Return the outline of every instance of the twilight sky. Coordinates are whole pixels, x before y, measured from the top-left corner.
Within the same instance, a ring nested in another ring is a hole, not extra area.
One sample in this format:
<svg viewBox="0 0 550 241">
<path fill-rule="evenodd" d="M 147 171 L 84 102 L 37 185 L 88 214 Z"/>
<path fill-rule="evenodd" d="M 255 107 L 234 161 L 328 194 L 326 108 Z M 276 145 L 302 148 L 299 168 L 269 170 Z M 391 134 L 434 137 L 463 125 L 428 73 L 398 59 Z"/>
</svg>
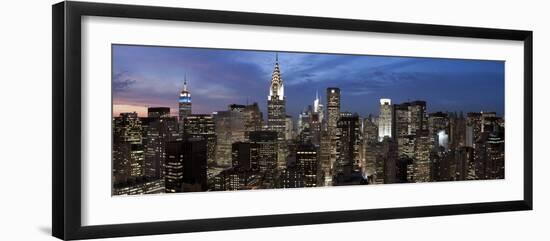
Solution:
<svg viewBox="0 0 550 241">
<path fill-rule="evenodd" d="M 279 61 L 285 88 L 287 112 L 295 118 L 307 105 L 312 105 L 317 90 L 324 105 L 326 101 L 325 92 L 327 87 L 340 87 L 341 93 L 342 111 L 356 112 L 363 116 L 379 114 L 379 98 L 389 98 L 395 103 L 417 100 L 426 100 L 428 112 L 445 111 L 494 111 L 501 116 L 504 112 L 504 62 L 498 61 L 397 57 L 299 53 L 279 52 Z M 171 107 L 171 112 L 177 116 L 178 96 L 183 84 L 184 75 L 187 75 L 189 89 L 192 95 L 193 113 L 208 113 L 227 109 L 227 105 L 234 103 L 241 104 L 258 102 L 265 118 L 267 114 L 266 105 L 271 75 L 276 52 L 166 47 L 113 45 L 113 68 L 112 72 L 113 104 L 113 115 L 118 116 L 119 112 L 137 111 L 140 116 L 146 116 L 146 107 L 161 106 Z"/>
</svg>

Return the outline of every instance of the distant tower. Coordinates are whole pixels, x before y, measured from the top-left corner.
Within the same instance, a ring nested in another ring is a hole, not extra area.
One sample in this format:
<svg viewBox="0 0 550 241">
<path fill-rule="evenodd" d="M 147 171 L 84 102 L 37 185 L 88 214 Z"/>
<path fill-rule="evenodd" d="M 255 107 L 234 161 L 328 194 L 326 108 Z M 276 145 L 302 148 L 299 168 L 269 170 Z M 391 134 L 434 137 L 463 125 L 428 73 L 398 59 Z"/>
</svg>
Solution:
<svg viewBox="0 0 550 241">
<path fill-rule="evenodd" d="M 180 123 L 183 123 L 183 120 L 192 113 L 192 106 L 191 95 L 188 89 L 186 76 L 185 75 L 183 89 L 180 94 L 179 99 L 179 119 Z"/>
<path fill-rule="evenodd" d="M 338 120 L 340 119 L 340 108 L 341 104 L 340 95 L 340 88 L 327 88 L 326 99 L 327 97 L 327 127 L 328 137 L 330 140 L 329 147 L 327 151 L 330 153 L 328 162 L 331 169 L 330 171 L 333 171 L 332 168 L 335 164 L 337 157 L 338 130 L 337 127 Z M 324 175 L 328 175 L 333 176 L 329 172 Z"/>
<path fill-rule="evenodd" d="M 272 75 L 267 104 L 268 114 L 268 121 L 267 125 L 269 130 L 278 132 L 280 137 L 284 137 L 285 128 L 286 120 L 286 108 L 284 92 L 284 84 L 282 79 L 278 61 L 278 55 L 276 55 L 275 64 L 274 69 Z"/>
<path fill-rule="evenodd" d="M 392 110 L 391 99 L 380 99 L 380 112 L 378 122 L 379 137 L 379 141 L 382 141 L 386 136 L 388 137 L 392 137 Z"/>
<path fill-rule="evenodd" d="M 313 104 L 313 108 L 314 113 L 318 113 L 319 116 L 318 121 L 321 122 L 322 122 L 323 118 L 323 106 L 320 102 L 319 95 L 318 97 L 318 92 L 316 92 L 316 97 Z"/>
<path fill-rule="evenodd" d="M 327 88 L 327 122 L 328 127 L 329 135 L 334 136 L 335 136 L 335 132 L 337 127 L 337 123 L 340 116 L 340 89 L 338 88 Z"/>
</svg>

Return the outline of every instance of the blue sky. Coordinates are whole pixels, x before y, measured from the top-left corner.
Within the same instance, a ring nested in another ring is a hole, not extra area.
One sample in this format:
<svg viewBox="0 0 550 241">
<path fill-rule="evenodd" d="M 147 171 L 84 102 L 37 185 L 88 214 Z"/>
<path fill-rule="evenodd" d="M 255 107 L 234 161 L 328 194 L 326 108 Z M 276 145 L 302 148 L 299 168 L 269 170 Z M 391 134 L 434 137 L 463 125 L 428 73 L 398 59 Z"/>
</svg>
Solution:
<svg viewBox="0 0 550 241">
<path fill-rule="evenodd" d="M 340 87 L 342 95 L 342 111 L 358 112 L 363 117 L 370 113 L 377 115 L 380 98 L 391 98 L 393 103 L 420 100 L 427 101 L 428 112 L 445 111 L 495 111 L 501 116 L 504 112 L 504 61 L 446 59 L 330 54 L 278 52 L 282 75 L 285 86 L 287 112 L 294 117 L 308 105 L 312 104 L 317 90 L 325 103 L 325 91 L 327 87 Z M 232 50 L 172 47 L 113 45 L 113 102 L 115 115 L 120 111 L 138 111 L 141 115 L 146 106 L 170 106 L 173 114 L 177 113 L 177 99 L 186 74 L 193 100 L 193 113 L 208 113 L 227 109 L 227 105 L 234 103 L 243 104 L 257 102 L 266 117 L 266 105 L 270 79 L 275 59 L 275 51 Z"/>
</svg>

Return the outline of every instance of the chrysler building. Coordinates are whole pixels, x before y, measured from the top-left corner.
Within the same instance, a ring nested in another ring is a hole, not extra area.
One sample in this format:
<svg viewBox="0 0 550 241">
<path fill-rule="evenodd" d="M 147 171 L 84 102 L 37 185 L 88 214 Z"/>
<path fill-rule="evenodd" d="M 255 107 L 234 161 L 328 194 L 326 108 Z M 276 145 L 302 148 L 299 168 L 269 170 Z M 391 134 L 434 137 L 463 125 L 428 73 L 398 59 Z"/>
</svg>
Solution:
<svg viewBox="0 0 550 241">
<path fill-rule="evenodd" d="M 284 138 L 285 129 L 286 111 L 286 106 L 284 92 L 284 84 L 282 79 L 278 61 L 278 55 L 276 55 L 275 64 L 271 79 L 268 99 L 267 103 L 268 115 L 268 121 L 267 125 L 269 130 L 272 130 L 278 132 L 280 138 Z"/>
</svg>

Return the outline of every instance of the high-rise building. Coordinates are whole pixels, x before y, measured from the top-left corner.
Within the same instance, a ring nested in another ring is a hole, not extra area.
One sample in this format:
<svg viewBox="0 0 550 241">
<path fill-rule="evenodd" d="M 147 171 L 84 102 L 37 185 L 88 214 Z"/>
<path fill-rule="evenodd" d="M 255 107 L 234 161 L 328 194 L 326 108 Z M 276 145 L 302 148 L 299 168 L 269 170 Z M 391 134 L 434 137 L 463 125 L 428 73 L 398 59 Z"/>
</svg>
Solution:
<svg viewBox="0 0 550 241">
<path fill-rule="evenodd" d="M 324 179 L 322 183 L 323 186 L 327 186 L 331 185 L 332 181 L 332 164 L 333 164 L 330 159 L 331 153 L 331 138 L 326 130 L 321 130 L 320 144 L 319 153 L 321 168 L 321 172 Z"/>
<path fill-rule="evenodd" d="M 232 167 L 235 169 L 239 169 L 256 172 L 260 170 L 259 165 L 261 157 L 259 154 L 259 150 L 260 144 L 253 142 L 237 142 L 232 144 Z"/>
<path fill-rule="evenodd" d="M 292 117 L 293 116 L 287 115 L 285 119 L 285 138 L 286 140 L 290 140 L 294 139 L 294 126 L 293 122 Z"/>
<path fill-rule="evenodd" d="M 263 126 L 263 114 L 260 110 L 258 105 L 255 101 L 254 103 L 249 105 L 245 105 L 245 106 L 243 110 L 243 117 L 245 122 L 244 125 L 245 130 L 244 137 L 245 135 L 245 140 L 249 140 L 249 133 L 253 131 L 258 131 L 262 130 Z"/>
<path fill-rule="evenodd" d="M 414 182 L 430 182 L 431 180 L 432 167 L 430 159 L 430 153 L 433 148 L 432 137 L 431 139 L 429 135 L 428 130 L 421 130 L 423 131 L 416 130 L 416 142 L 414 152 L 414 171 L 413 175 Z"/>
<path fill-rule="evenodd" d="M 360 165 L 359 154 L 361 141 L 360 136 L 360 123 L 358 115 L 345 112 L 341 112 L 341 116 L 337 123 L 337 147 L 336 174 L 343 173 L 345 178 L 349 176 L 353 170 L 356 170 Z"/>
<path fill-rule="evenodd" d="M 250 133 L 250 142 L 255 143 L 258 149 L 257 149 L 259 161 L 258 165 L 261 172 L 271 171 L 270 172 L 275 170 L 277 166 L 278 154 L 278 133 L 274 131 L 255 131 Z"/>
<path fill-rule="evenodd" d="M 378 126 L 379 136 L 378 134 L 379 141 L 381 141 L 386 137 L 392 137 L 392 130 L 393 114 L 393 110 L 390 99 L 380 99 L 380 113 L 378 119 Z"/>
<path fill-rule="evenodd" d="M 113 119 L 113 175 L 115 184 L 118 183 L 126 183 L 130 179 L 134 179 L 143 176 L 145 171 L 144 160 L 143 133 L 142 123 L 136 112 L 130 113 L 120 113 L 120 116 Z"/>
<path fill-rule="evenodd" d="M 426 111 L 426 102 L 424 101 L 412 101 L 414 102 L 410 102 L 409 108 L 410 116 L 410 122 L 408 130 L 409 134 L 414 135 L 419 131 L 424 131 L 428 129 L 428 123 Z"/>
<path fill-rule="evenodd" d="M 450 118 L 450 131 L 445 133 L 448 134 L 449 144 L 449 148 L 456 149 L 460 147 L 465 146 L 467 141 L 466 138 L 467 121 L 464 117 L 462 111 L 459 116 L 455 113 L 451 113 Z"/>
<path fill-rule="evenodd" d="M 207 151 L 207 141 L 201 138 L 188 138 L 190 139 L 180 141 L 170 142 L 167 144 L 166 153 L 166 171 L 165 178 L 166 192 L 182 192 L 207 191 L 207 161 L 206 157 Z"/>
<path fill-rule="evenodd" d="M 362 134 L 365 144 L 369 144 L 371 143 L 378 142 L 378 127 L 372 119 L 370 115 L 369 116 L 369 117 L 364 119 L 363 122 Z"/>
<path fill-rule="evenodd" d="M 231 161 L 232 143 L 246 140 L 245 135 L 245 127 L 244 114 L 241 110 L 229 107 L 231 108 L 226 111 L 218 111 L 214 116 L 216 139 L 215 157 L 217 166 L 227 167 L 231 167 Z"/>
<path fill-rule="evenodd" d="M 184 83 L 182 91 L 180 92 L 179 101 L 178 99 L 179 105 L 179 120 L 181 124 L 180 124 L 182 128 L 181 128 L 183 131 L 183 123 L 184 119 L 192 113 L 192 103 L 191 94 L 188 88 L 187 78 L 185 76 L 184 81 Z"/>
<path fill-rule="evenodd" d="M 302 144 L 297 147 L 296 152 L 296 165 L 304 175 L 303 179 L 305 187 L 316 187 L 319 181 L 318 175 L 319 177 L 318 167 L 319 169 L 319 160 L 317 148 L 311 144 Z"/>
<path fill-rule="evenodd" d="M 331 87 L 332 88 L 327 88 L 327 94 L 326 92 L 327 100 L 327 122 L 328 130 L 331 136 L 335 135 L 336 133 L 338 119 L 340 118 L 340 108 L 341 104 L 340 93 L 340 89 Z"/>
<path fill-rule="evenodd" d="M 272 74 L 271 79 L 267 104 L 268 114 L 268 121 L 267 125 L 269 130 L 276 131 L 281 139 L 285 138 L 286 122 L 286 105 L 284 93 L 284 83 L 282 78 L 277 55 L 276 57 L 274 69 Z"/>
<path fill-rule="evenodd" d="M 338 130 L 337 126 L 340 115 L 340 109 L 341 103 L 340 94 L 340 89 L 338 88 L 331 87 L 326 89 L 327 107 L 327 134 L 329 139 L 330 137 L 329 152 L 330 152 L 329 161 L 331 167 L 331 171 L 330 176 L 334 175 L 332 168 L 334 167 L 337 157 L 337 143 L 338 133 L 337 135 Z"/>
<path fill-rule="evenodd" d="M 363 170 L 364 176 L 366 176 L 371 184 L 383 184 L 383 165 L 378 165 L 377 162 L 378 157 L 383 155 L 382 150 L 382 143 L 378 141 L 378 132 L 376 132 L 376 142 L 370 142 L 365 144 L 364 149 L 365 155 L 364 153 L 365 163 L 363 166 Z M 380 181 L 377 183 L 376 181 Z"/>
<path fill-rule="evenodd" d="M 207 143 L 207 157 L 208 163 L 214 163 L 216 159 L 215 160 L 217 138 L 216 133 L 216 127 L 213 115 L 209 114 L 190 114 L 184 119 L 184 123 L 183 138 L 203 138 Z"/>
<path fill-rule="evenodd" d="M 148 120 L 147 129 L 146 133 L 144 137 L 145 141 L 145 176 L 150 179 L 164 178 L 166 150 L 166 143 L 177 140 L 179 138 L 177 117 L 169 117 L 170 108 L 166 107 L 156 107 L 154 108 L 149 108 L 147 120 Z"/>
<path fill-rule="evenodd" d="M 467 145 L 471 144 L 472 148 L 474 145 L 481 136 L 482 130 L 482 118 L 481 113 L 475 112 L 469 112 L 471 113 L 467 113 L 466 121 L 466 125 L 467 135 L 468 137 L 466 141 Z"/>
<path fill-rule="evenodd" d="M 378 183 L 382 183 L 379 178 L 382 178 L 384 184 L 391 183 L 395 183 L 397 180 L 397 158 L 398 160 L 397 144 L 393 138 L 385 137 L 382 141 L 382 152 L 381 150 L 382 155 L 377 158 L 377 174 L 376 178 L 380 180 L 375 181 Z M 383 176 L 378 175 L 378 173 L 383 173 Z M 383 168 L 383 171 L 380 171 L 380 168 Z"/>
</svg>

